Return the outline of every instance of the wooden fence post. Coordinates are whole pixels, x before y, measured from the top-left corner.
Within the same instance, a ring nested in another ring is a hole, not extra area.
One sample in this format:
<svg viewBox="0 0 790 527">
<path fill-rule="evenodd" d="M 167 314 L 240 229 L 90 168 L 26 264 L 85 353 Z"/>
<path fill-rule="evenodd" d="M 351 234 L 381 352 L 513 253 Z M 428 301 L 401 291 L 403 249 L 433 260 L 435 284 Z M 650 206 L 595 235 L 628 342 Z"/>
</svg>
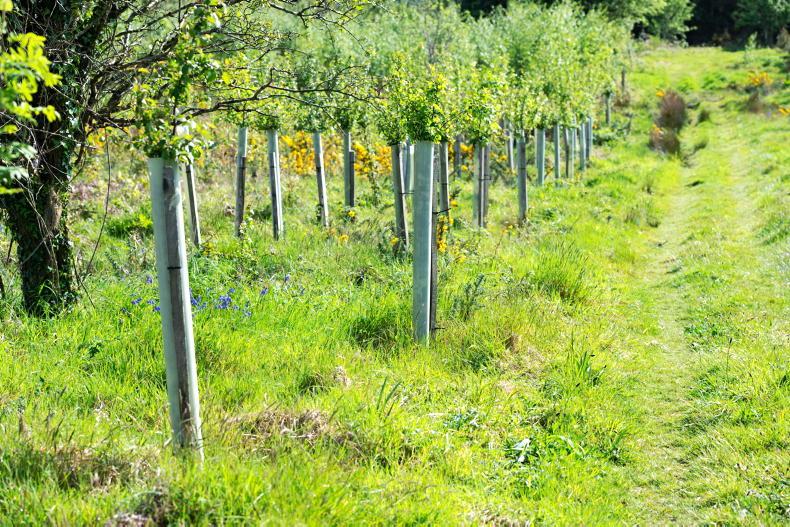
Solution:
<svg viewBox="0 0 790 527">
<path fill-rule="evenodd" d="M 174 161 L 151 157 L 148 161 L 150 180 L 153 224 L 162 327 L 170 421 L 175 446 L 194 448 L 202 461 L 203 451 L 195 355 L 190 292 L 186 252 L 179 168 Z"/>
</svg>

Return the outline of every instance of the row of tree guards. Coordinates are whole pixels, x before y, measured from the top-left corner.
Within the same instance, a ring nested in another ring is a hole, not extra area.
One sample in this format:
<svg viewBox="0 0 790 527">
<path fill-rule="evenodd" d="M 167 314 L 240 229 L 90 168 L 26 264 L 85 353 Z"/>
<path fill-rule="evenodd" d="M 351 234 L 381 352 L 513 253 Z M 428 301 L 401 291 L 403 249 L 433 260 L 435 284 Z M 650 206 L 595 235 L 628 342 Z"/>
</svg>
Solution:
<svg viewBox="0 0 790 527">
<path fill-rule="evenodd" d="M 158 158 L 149 159 L 152 210 L 170 415 L 175 445 L 195 447 L 202 460 L 202 449 L 196 367 L 181 186 L 181 169 L 175 161 Z M 413 296 L 412 317 L 414 337 L 417 342 L 427 343 L 435 328 L 438 284 L 436 234 L 440 215 L 449 215 L 449 142 L 418 141 L 391 145 L 395 232 L 399 249 L 411 245 L 413 250 Z M 573 178 L 574 157 L 578 148 L 580 170 L 585 170 L 592 148 L 592 119 L 588 118 L 577 128 L 554 126 L 551 135 L 554 147 L 555 178 L 559 181 L 560 153 L 564 145 L 565 157 L 565 178 Z M 487 227 L 488 195 L 491 180 L 489 143 L 476 143 L 475 148 L 474 200 L 473 205 L 475 225 L 480 228 Z M 273 237 L 280 240 L 284 234 L 281 181 L 277 130 L 267 130 Z M 509 165 L 516 167 L 518 194 L 518 221 L 526 220 L 528 208 L 527 177 L 527 142 L 524 134 L 517 136 L 514 145 L 508 136 Z M 248 127 L 239 127 L 236 172 L 235 234 L 241 236 L 244 217 L 248 135 Z M 315 131 L 313 138 L 318 204 L 318 219 L 323 226 L 329 226 L 328 200 L 321 133 Z M 343 132 L 344 194 L 346 207 L 355 206 L 354 155 L 349 132 Z M 188 164 L 184 169 L 189 200 L 192 241 L 198 248 L 201 242 L 194 168 Z M 546 176 L 545 154 L 547 135 L 543 128 L 534 132 L 536 185 L 544 184 Z M 463 139 L 455 137 L 454 171 L 457 177 L 461 170 L 460 147 Z M 407 217 L 407 197 L 412 194 L 413 232 L 409 232 Z"/>
</svg>

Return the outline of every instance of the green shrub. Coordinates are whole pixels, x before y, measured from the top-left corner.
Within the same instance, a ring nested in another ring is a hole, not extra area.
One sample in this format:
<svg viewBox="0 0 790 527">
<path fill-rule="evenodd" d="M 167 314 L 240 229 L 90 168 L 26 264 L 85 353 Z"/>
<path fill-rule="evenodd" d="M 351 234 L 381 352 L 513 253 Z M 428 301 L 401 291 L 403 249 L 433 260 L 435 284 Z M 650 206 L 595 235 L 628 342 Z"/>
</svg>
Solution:
<svg viewBox="0 0 790 527">
<path fill-rule="evenodd" d="M 125 238 L 134 233 L 141 235 L 149 235 L 153 233 L 153 223 L 149 213 L 139 212 L 138 213 L 128 214 L 115 218 L 109 218 L 107 222 L 107 231 L 110 235 L 121 238 Z"/>
</svg>

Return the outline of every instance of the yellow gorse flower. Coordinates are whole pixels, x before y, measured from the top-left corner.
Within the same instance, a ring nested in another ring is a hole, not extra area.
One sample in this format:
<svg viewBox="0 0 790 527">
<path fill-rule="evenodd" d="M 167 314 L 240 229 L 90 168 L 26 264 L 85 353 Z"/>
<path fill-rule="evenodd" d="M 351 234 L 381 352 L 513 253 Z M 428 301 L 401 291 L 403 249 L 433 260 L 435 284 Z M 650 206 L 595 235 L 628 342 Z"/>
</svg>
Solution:
<svg viewBox="0 0 790 527">
<path fill-rule="evenodd" d="M 773 81 L 770 77 L 767 72 L 764 71 L 760 72 L 750 72 L 748 79 L 748 84 L 755 88 L 767 87 L 771 85 Z"/>
</svg>

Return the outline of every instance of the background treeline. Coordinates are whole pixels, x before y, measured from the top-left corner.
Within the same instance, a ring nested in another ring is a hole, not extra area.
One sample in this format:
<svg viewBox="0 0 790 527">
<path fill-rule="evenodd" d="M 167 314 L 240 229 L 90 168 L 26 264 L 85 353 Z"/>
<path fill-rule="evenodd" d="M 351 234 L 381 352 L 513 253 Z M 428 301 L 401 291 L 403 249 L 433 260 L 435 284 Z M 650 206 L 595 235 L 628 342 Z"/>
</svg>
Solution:
<svg viewBox="0 0 790 527">
<path fill-rule="evenodd" d="M 754 33 L 763 44 L 775 45 L 784 29 L 785 35 L 790 24 L 790 1 L 786 0 L 575 0 L 587 9 L 597 8 L 602 9 L 613 18 L 631 21 L 636 34 L 646 33 L 668 39 L 685 39 L 691 44 L 725 44 L 741 42 Z M 507 4 L 506 0 L 461 0 L 462 7 L 475 14 L 491 10 L 497 6 Z M 540 0 L 545 4 L 558 4 L 563 0 Z"/>
</svg>

